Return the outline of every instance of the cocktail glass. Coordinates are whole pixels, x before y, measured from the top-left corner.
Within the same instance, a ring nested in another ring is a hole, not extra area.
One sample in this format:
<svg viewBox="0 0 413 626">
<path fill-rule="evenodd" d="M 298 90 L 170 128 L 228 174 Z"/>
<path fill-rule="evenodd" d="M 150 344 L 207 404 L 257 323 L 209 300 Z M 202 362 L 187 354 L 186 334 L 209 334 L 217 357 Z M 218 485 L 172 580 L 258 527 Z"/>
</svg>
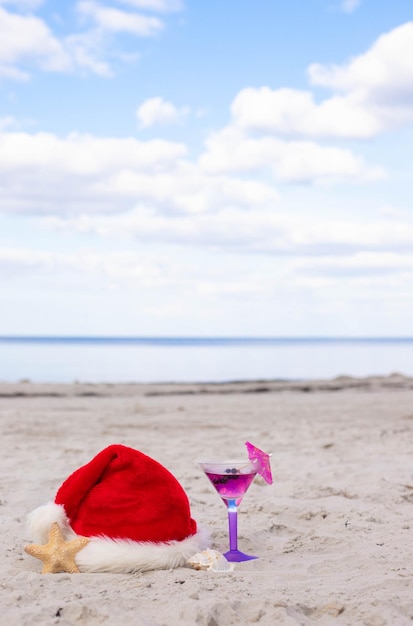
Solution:
<svg viewBox="0 0 413 626">
<path fill-rule="evenodd" d="M 234 562 L 239 562 L 254 559 L 259 557 L 246 554 L 238 550 L 238 539 L 237 516 L 238 508 L 246 492 L 253 481 L 259 468 L 256 462 L 245 460 L 239 461 L 235 460 L 223 461 L 199 461 L 198 463 L 216 490 L 227 507 L 228 513 L 229 536 L 230 550 L 224 554 L 225 558 L 229 561 Z"/>
</svg>

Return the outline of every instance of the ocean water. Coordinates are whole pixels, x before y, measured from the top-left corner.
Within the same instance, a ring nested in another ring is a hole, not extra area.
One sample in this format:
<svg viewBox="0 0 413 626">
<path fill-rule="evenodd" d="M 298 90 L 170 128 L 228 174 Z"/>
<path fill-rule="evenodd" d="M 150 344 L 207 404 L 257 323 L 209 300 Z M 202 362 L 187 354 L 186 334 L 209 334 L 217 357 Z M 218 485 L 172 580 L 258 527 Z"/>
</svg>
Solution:
<svg viewBox="0 0 413 626">
<path fill-rule="evenodd" d="M 11 382 L 27 379 L 33 382 L 140 382 L 144 383 L 163 382 L 215 382 L 276 379 L 289 380 L 331 378 L 341 375 L 357 376 L 388 375 L 395 372 L 413 376 L 413 338 L 360 338 L 354 339 L 320 338 L 78 338 L 0 337 L 0 381 Z"/>
</svg>

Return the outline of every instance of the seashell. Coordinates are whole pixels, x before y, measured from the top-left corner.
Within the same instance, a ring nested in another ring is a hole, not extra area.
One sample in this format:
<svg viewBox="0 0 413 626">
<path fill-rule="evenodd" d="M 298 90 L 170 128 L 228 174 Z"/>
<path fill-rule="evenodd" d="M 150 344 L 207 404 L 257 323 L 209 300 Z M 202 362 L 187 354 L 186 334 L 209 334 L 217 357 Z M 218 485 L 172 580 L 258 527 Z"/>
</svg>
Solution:
<svg viewBox="0 0 413 626">
<path fill-rule="evenodd" d="M 207 549 L 197 553 L 187 561 L 188 565 L 197 570 L 209 570 L 217 572 L 233 571 L 234 565 L 226 560 L 226 559 L 223 555 L 216 551 L 211 549 Z"/>
</svg>

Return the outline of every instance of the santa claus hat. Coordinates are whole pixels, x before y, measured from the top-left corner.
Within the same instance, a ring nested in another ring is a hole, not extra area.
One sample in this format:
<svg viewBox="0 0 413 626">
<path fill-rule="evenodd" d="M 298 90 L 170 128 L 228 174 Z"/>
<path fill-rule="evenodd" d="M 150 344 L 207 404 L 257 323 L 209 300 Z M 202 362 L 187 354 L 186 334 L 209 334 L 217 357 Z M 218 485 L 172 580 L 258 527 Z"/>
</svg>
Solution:
<svg viewBox="0 0 413 626">
<path fill-rule="evenodd" d="M 189 557 L 208 546 L 205 532 L 197 530 L 197 524 L 191 517 L 187 495 L 177 480 L 165 467 L 141 452 L 122 445 L 111 445 L 99 453 L 88 463 L 74 472 L 60 487 L 53 502 L 37 508 L 28 516 L 29 531 L 36 543 L 46 543 L 51 525 L 57 521 L 67 541 L 80 536 L 90 538 L 89 542 L 75 557 L 80 572 L 130 572 L 170 568 L 184 565 Z"/>
</svg>

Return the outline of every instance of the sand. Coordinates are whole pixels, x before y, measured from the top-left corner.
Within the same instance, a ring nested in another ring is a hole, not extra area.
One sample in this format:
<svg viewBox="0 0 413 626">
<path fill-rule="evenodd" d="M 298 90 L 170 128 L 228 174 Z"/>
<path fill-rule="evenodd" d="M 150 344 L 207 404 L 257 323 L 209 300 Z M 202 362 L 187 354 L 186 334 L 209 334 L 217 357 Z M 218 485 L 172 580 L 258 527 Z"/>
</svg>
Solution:
<svg viewBox="0 0 413 626">
<path fill-rule="evenodd" d="M 205 626 L 296 624 L 397 625 L 413 624 L 413 380 L 396 375 L 386 378 L 353 379 L 349 378 L 304 383 L 258 382 L 218 385 L 70 385 L 0 384 L 1 448 L 1 606 L 4 623 L 11 625 L 116 625 L 159 626 L 181 624 Z M 227 548 L 226 509 L 194 461 L 205 456 L 241 456 L 246 439 L 271 452 L 275 483 L 268 487 L 260 477 L 254 481 L 239 510 L 239 548 L 260 556 L 257 560 L 239 564 L 229 573 L 193 570 L 188 567 L 135 574 L 40 574 L 41 562 L 22 550 L 30 540 L 24 524 L 29 511 L 53 498 L 58 487 L 67 476 L 110 443 L 120 443 L 139 449 L 161 462 L 177 477 L 189 495 L 193 517 L 212 532 L 213 548 L 223 553 Z"/>
</svg>

